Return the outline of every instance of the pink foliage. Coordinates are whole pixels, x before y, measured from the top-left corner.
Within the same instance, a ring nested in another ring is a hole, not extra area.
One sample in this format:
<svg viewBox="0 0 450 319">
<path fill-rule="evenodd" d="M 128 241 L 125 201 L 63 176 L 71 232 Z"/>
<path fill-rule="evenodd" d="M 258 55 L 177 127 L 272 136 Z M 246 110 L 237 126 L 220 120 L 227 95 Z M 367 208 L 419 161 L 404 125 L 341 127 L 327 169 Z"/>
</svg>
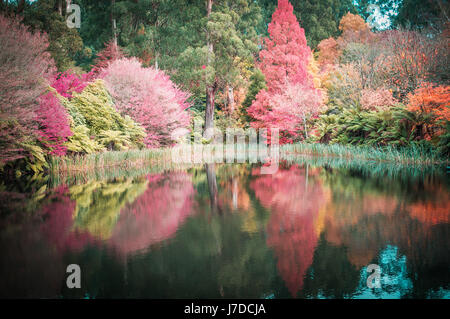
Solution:
<svg viewBox="0 0 450 319">
<path fill-rule="evenodd" d="M 51 93 L 47 93 L 39 98 L 39 108 L 36 113 L 40 129 L 38 135 L 39 140 L 50 150 L 50 154 L 61 156 L 65 154 L 67 149 L 63 144 L 66 142 L 68 137 L 73 135 L 70 129 L 70 123 L 68 119 L 68 115 L 66 110 L 60 103 L 57 97 Z"/>
<path fill-rule="evenodd" d="M 148 147 L 156 147 L 164 145 L 169 145 L 173 142 L 171 139 L 171 134 L 175 129 L 189 127 L 190 116 L 186 109 L 191 105 L 187 102 L 188 94 L 180 90 L 163 71 L 152 68 L 146 68 L 142 67 L 139 61 L 134 58 L 130 59 L 126 59 L 117 60 L 110 64 L 99 76 L 105 80 L 107 88 L 115 101 L 115 105 L 119 112 L 124 115 L 128 115 L 137 122 L 141 124 L 146 130 L 147 135 L 144 141 Z"/>
<path fill-rule="evenodd" d="M 259 96 L 270 108 L 271 112 L 255 112 L 253 115 L 254 118 L 263 122 L 265 126 L 278 128 L 291 136 L 296 136 L 300 125 L 305 122 L 307 118 L 318 114 L 322 101 L 321 92 L 317 89 L 300 84 L 294 84 L 288 83 L 282 92 L 271 95 L 266 91 L 259 92 Z M 283 142 L 289 142 L 287 140 Z"/>
<path fill-rule="evenodd" d="M 366 89 L 362 90 L 361 95 L 361 105 L 363 109 L 368 110 L 374 110 L 377 108 L 381 108 L 385 109 L 393 106 L 399 102 L 393 97 L 391 90 L 380 88 L 375 90 L 371 89 Z"/>
<path fill-rule="evenodd" d="M 69 70 L 65 72 L 59 74 L 52 82 L 51 86 L 56 89 L 59 94 L 67 98 L 71 98 L 74 92 L 79 93 L 83 90 L 94 77 L 93 71 L 83 74 L 79 76 Z"/>
<path fill-rule="evenodd" d="M 18 144 L 30 136 L 34 136 L 37 128 L 35 120 L 35 113 L 39 106 L 37 99 L 45 90 L 48 79 L 52 77 L 55 70 L 54 63 L 47 51 L 48 41 L 46 34 L 32 33 L 17 19 L 11 19 L 0 14 L 0 142 L 0 164 L 27 156 Z"/>
<path fill-rule="evenodd" d="M 122 254 L 126 254 L 147 248 L 151 245 L 171 238 L 192 212 L 193 197 L 195 192 L 190 175 L 183 172 L 177 172 L 164 175 L 154 175 L 148 177 L 149 182 L 147 190 L 135 200 L 132 204 L 128 204 L 121 212 L 119 219 L 109 243 L 113 247 Z"/>
<path fill-rule="evenodd" d="M 279 0 L 278 7 L 272 17 L 272 21 L 269 25 L 269 38 L 265 40 L 265 49 L 260 52 L 261 62 L 259 66 L 265 76 L 268 88 L 259 92 L 253 104 L 249 107 L 248 112 L 257 121 L 252 123 L 254 128 L 271 127 L 279 127 L 282 135 L 281 143 L 289 142 L 292 136 L 295 136 L 299 125 L 307 117 L 317 112 L 321 102 L 321 92 L 314 88 L 312 77 L 307 71 L 309 60 L 311 56 L 311 49 L 307 46 L 304 29 L 301 28 L 294 14 L 292 5 L 286 0 Z"/>
<path fill-rule="evenodd" d="M 49 202 L 41 208 L 40 213 L 43 217 L 44 222 L 42 226 L 42 232 L 50 243 L 54 245 L 59 252 L 62 252 L 67 250 L 74 251 L 80 251 L 88 244 L 93 244 L 97 241 L 87 232 L 83 232 L 73 231 L 74 213 L 76 206 L 76 201 L 71 199 L 69 194 L 69 190 L 66 185 L 62 185 L 53 190 L 52 195 L 48 198 Z"/>
</svg>

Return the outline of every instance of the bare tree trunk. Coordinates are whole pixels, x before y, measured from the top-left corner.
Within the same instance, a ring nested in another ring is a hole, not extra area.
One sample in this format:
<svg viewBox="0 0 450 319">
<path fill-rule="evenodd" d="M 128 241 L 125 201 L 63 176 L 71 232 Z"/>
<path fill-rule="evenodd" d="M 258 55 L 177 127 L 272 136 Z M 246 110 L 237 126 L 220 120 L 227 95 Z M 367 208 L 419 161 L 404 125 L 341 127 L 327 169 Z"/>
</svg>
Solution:
<svg viewBox="0 0 450 319">
<path fill-rule="evenodd" d="M 239 201 L 238 194 L 238 179 L 233 177 L 232 182 L 232 197 L 233 209 L 236 210 L 237 210 L 238 206 L 238 199 Z"/>
<path fill-rule="evenodd" d="M 232 86 L 228 86 L 227 89 L 227 102 L 230 114 L 233 114 L 234 112 L 234 90 Z"/>
<path fill-rule="evenodd" d="M 215 95 L 217 88 L 217 83 L 212 84 L 207 86 L 206 91 L 206 100 L 205 123 L 204 130 L 203 134 L 204 138 L 208 139 L 212 137 L 211 134 L 212 133 L 210 129 L 214 127 L 214 117 L 215 99 Z M 207 31 L 207 46 L 208 50 L 207 59 L 207 65 L 211 65 L 211 58 L 214 49 L 213 44 L 210 40 L 209 34 Z M 206 0 L 207 14 L 207 18 L 209 18 L 211 14 L 212 10 L 213 0 Z"/>
<path fill-rule="evenodd" d="M 307 125 L 306 118 L 307 117 L 303 116 L 304 127 L 305 135 L 306 140 L 308 138 Z"/>
<path fill-rule="evenodd" d="M 66 0 L 66 16 L 69 11 L 71 4 L 72 1 L 70 0 Z"/>
<path fill-rule="evenodd" d="M 58 6 L 58 12 L 60 16 L 63 16 L 63 0 L 58 0 L 57 4 Z"/>
<path fill-rule="evenodd" d="M 206 169 L 208 187 L 210 198 L 211 205 L 211 209 L 213 213 L 217 213 L 217 212 L 221 213 L 221 209 L 218 202 L 218 191 L 214 164 L 205 164 L 205 171 Z"/>
<path fill-rule="evenodd" d="M 212 130 L 208 130 L 214 127 L 214 116 L 215 100 L 216 88 L 216 84 L 212 86 L 207 87 L 206 102 L 205 120 L 205 124 L 203 136 L 204 138 L 209 139 L 212 137 Z"/>
<path fill-rule="evenodd" d="M 111 13 L 111 20 L 112 26 L 113 40 L 116 47 L 117 47 L 117 31 L 116 20 L 114 16 L 113 12 L 115 5 L 115 0 L 111 0 L 112 4 Z"/>
</svg>

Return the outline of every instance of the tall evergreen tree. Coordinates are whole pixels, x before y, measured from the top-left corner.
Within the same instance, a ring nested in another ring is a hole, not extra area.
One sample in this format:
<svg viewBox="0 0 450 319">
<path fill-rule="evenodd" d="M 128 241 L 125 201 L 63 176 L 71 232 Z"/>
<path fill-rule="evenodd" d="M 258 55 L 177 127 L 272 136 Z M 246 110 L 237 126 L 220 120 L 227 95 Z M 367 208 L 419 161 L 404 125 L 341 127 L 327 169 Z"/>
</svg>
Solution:
<svg viewBox="0 0 450 319">
<path fill-rule="evenodd" d="M 315 48 L 320 41 L 327 38 L 337 36 L 339 31 L 338 26 L 340 19 L 348 12 L 356 13 L 356 8 L 351 0 L 292 0 L 291 2 L 294 8 L 294 13 L 304 29 L 309 46 Z M 260 27 L 259 31 L 264 33 L 276 7 L 276 1 L 272 0 L 259 0 L 258 2 L 262 9 L 264 20 Z"/>
</svg>

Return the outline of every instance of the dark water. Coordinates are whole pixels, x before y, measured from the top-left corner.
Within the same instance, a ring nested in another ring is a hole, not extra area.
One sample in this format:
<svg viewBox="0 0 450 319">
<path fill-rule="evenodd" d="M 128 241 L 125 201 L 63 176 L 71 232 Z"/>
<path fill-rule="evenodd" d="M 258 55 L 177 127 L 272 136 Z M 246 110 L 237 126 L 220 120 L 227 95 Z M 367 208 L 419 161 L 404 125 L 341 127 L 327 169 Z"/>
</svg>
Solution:
<svg viewBox="0 0 450 319">
<path fill-rule="evenodd" d="M 50 187 L 34 182 L 16 185 L 4 183 L 0 187 L 1 214 L 0 225 L 0 297 L 77 298 L 311 298 L 450 298 L 450 259 L 449 254 L 450 226 L 450 183 L 446 169 L 431 173 L 416 171 L 400 171 L 395 174 L 350 168 L 333 168 L 327 165 L 284 164 L 275 175 L 261 175 L 257 166 L 217 164 L 132 177 L 123 176 L 106 180 L 94 179 L 78 184 L 64 183 Z M 71 289 L 66 287 L 66 266 L 77 263 L 81 270 L 81 289 Z M 380 266 L 380 288 L 369 288 L 367 267 L 370 263 Z"/>
</svg>

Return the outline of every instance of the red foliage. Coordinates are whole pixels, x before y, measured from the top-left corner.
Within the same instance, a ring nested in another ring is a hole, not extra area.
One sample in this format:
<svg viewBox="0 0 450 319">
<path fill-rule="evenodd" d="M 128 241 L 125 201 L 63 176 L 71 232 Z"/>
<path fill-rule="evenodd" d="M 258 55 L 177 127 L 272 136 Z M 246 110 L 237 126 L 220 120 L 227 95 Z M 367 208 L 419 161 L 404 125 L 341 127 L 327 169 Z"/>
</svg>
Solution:
<svg viewBox="0 0 450 319">
<path fill-rule="evenodd" d="M 420 137 L 429 140 L 445 132 L 442 125 L 444 121 L 450 121 L 450 112 L 449 108 L 450 94 L 450 86 L 443 85 L 441 86 L 434 86 L 430 83 L 423 83 L 423 85 L 408 95 L 408 110 L 424 115 L 431 115 L 431 119 L 424 122 L 415 123 L 413 129 L 420 134 Z"/>
<path fill-rule="evenodd" d="M 383 61 L 383 70 L 377 70 L 384 73 L 387 80 L 386 85 L 398 92 L 399 99 L 403 101 L 407 94 L 415 90 L 423 82 L 428 81 L 429 74 L 435 63 L 435 61 L 443 58 L 437 49 L 435 43 L 424 35 L 414 31 L 391 30 L 386 31 L 379 35 L 379 42 L 380 50 L 384 50 L 385 54 L 380 56 Z"/>
<path fill-rule="evenodd" d="M 315 230 L 314 221 L 322 204 L 324 196 L 321 184 L 304 171 L 293 165 L 289 170 L 279 170 L 275 175 L 263 175 L 254 180 L 250 185 L 263 206 L 271 210 L 271 216 L 267 228 L 268 237 L 267 244 L 274 249 L 278 260 L 277 267 L 293 298 L 302 289 L 304 278 L 309 267 L 313 261 L 314 251 L 318 241 L 318 235 Z"/>
<path fill-rule="evenodd" d="M 125 56 L 121 48 L 115 43 L 113 39 L 106 43 L 105 44 L 105 48 L 99 52 L 95 61 L 94 62 L 95 64 L 92 69 L 93 74 L 98 75 L 103 69 L 107 68 L 110 64 L 116 60 L 124 58 Z"/>
<path fill-rule="evenodd" d="M 259 66 L 267 81 L 267 90 L 263 90 L 258 93 L 255 100 L 247 111 L 258 122 L 253 122 L 252 126 L 256 128 L 269 127 L 279 127 L 282 135 L 281 143 L 290 142 L 292 137 L 296 135 L 299 125 L 307 116 L 312 115 L 308 112 L 312 107 L 317 110 L 317 102 L 320 98 L 320 92 L 314 89 L 312 77 L 308 72 L 308 64 L 312 56 L 310 48 L 307 46 L 304 29 L 300 28 L 299 24 L 294 14 L 292 5 L 286 0 L 280 0 L 277 8 L 272 17 L 272 21 L 269 25 L 269 38 L 265 40 L 265 49 L 260 52 L 261 62 Z M 302 96 L 314 97 L 309 102 L 298 98 Z M 279 104 L 281 100 L 289 102 L 289 106 Z M 290 94 L 285 92 L 294 93 L 296 90 L 300 94 Z"/>
<path fill-rule="evenodd" d="M 88 84 L 93 79 L 94 75 L 93 71 L 83 74 L 79 76 L 69 70 L 65 72 L 59 74 L 52 82 L 51 86 L 56 89 L 59 94 L 67 98 L 71 98 L 72 96 L 73 92 L 80 93 Z"/>
<path fill-rule="evenodd" d="M 121 114 L 128 115 L 146 129 L 147 135 L 144 141 L 148 147 L 157 147 L 163 145 L 169 145 L 172 143 L 171 134 L 176 128 L 188 127 L 190 118 L 189 114 L 186 110 L 189 106 L 187 101 L 188 94 L 180 90 L 163 71 L 152 68 L 143 68 L 139 62 L 135 59 L 125 59 L 114 61 L 100 75 L 105 81 L 107 87 L 115 102 L 115 106 Z"/>
<path fill-rule="evenodd" d="M 261 50 L 259 67 L 264 74 L 267 83 L 268 91 L 271 93 L 275 92 L 278 93 L 287 82 L 295 84 L 307 84 L 310 78 L 307 72 L 307 66 L 311 55 L 311 51 L 307 44 L 305 36 L 305 31 L 300 26 L 293 12 L 293 8 L 288 0 L 279 0 L 278 7 L 272 17 L 272 22 L 268 25 L 269 38 L 265 38 L 265 49 Z"/>
<path fill-rule="evenodd" d="M 47 51 L 48 41 L 46 34 L 30 33 L 20 20 L 8 18 L 0 14 L 0 133 L 0 163 L 4 163 L 27 156 L 19 144 L 35 134 L 37 127 L 35 119 L 35 113 L 38 108 L 37 98 L 45 91 L 47 85 L 46 80 L 52 77 L 55 70 L 53 61 Z"/>
<path fill-rule="evenodd" d="M 50 154 L 61 156 L 66 154 L 67 148 L 63 145 L 67 140 L 68 137 L 73 135 L 70 129 L 70 123 L 68 119 L 68 115 L 66 110 L 60 103 L 57 97 L 56 97 L 51 93 L 47 93 L 39 98 L 40 106 L 36 113 L 39 126 L 38 139 L 50 150 Z"/>
<path fill-rule="evenodd" d="M 450 111 L 449 107 L 450 95 L 450 86 L 434 86 L 429 83 L 424 83 L 421 87 L 417 89 L 414 93 L 408 95 L 409 102 L 408 106 L 408 110 L 423 113 L 433 113 L 435 116 L 437 121 L 440 120 L 445 120 L 450 121 Z"/>
</svg>

